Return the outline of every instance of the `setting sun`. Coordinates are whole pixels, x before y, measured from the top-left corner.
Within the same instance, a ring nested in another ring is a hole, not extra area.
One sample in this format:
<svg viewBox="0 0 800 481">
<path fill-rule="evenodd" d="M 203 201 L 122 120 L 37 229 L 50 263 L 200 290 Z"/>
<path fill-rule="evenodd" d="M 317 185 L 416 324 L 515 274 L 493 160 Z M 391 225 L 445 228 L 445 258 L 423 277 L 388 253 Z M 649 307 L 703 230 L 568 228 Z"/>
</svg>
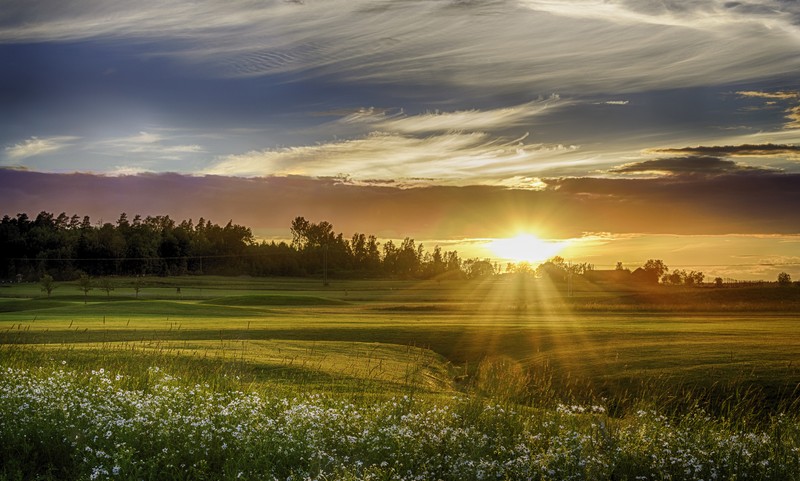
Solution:
<svg viewBox="0 0 800 481">
<path fill-rule="evenodd" d="M 525 233 L 511 238 L 499 239 L 494 240 L 489 243 L 488 247 L 496 256 L 516 262 L 521 262 L 540 263 L 557 254 L 565 247 L 565 242 L 555 242 L 543 240 L 532 234 Z"/>
</svg>

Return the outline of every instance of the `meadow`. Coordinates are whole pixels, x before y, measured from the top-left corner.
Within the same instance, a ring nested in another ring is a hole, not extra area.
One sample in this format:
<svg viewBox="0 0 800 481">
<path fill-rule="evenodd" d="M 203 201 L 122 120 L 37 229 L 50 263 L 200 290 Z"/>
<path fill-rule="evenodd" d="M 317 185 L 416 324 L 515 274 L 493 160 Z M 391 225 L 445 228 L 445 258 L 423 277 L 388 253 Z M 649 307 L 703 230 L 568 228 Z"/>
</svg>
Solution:
<svg viewBox="0 0 800 481">
<path fill-rule="evenodd" d="M 114 290 L 95 288 L 84 295 L 76 283 L 60 283 L 48 298 L 36 283 L 0 286 L 0 363 L 3 367 L 0 433 L 1 479 L 792 479 L 800 479 L 800 420 L 797 413 L 800 381 L 799 290 L 795 288 L 609 288 L 578 284 L 570 295 L 543 280 L 513 276 L 476 281 L 333 281 L 326 287 L 316 280 L 192 277 L 146 279 L 135 292 L 136 279 L 112 278 Z"/>
</svg>

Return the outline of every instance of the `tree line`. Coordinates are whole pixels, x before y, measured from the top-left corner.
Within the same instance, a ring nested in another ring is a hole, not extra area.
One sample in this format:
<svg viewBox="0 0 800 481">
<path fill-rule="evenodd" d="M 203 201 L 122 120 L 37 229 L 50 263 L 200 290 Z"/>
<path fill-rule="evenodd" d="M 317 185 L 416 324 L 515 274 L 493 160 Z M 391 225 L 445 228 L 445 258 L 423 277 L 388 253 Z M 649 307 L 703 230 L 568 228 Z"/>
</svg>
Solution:
<svg viewBox="0 0 800 481">
<path fill-rule="evenodd" d="M 33 220 L 25 213 L 0 219 L 0 279 L 33 281 L 48 276 L 58 280 L 78 279 L 82 276 L 128 276 L 213 275 L 366 277 L 415 279 L 450 278 L 480 278 L 502 273 L 530 274 L 564 283 L 574 274 L 596 281 L 605 280 L 651 284 L 700 285 L 704 280 L 703 272 L 676 270 L 670 272 L 662 260 L 651 259 L 633 272 L 618 263 L 615 271 L 596 271 L 594 265 L 586 263 L 570 263 L 557 255 L 535 267 L 526 262 L 510 263 L 502 267 L 488 259 L 462 259 L 456 251 L 445 251 L 437 245 L 429 251 L 409 237 L 397 242 L 391 240 L 379 241 L 375 235 L 356 233 L 347 238 L 326 221 L 315 223 L 298 216 L 290 224 L 291 242 L 257 241 L 250 228 L 229 222 L 223 226 L 205 219 L 176 221 L 165 215 L 130 218 L 123 212 L 115 222 L 91 222 L 91 217 L 41 212 Z M 782 272 L 779 282 L 790 285 L 789 275 Z"/>
<path fill-rule="evenodd" d="M 257 241 L 249 228 L 229 222 L 224 227 L 205 219 L 176 221 L 167 216 L 128 217 L 125 212 L 114 222 L 92 222 L 90 217 L 42 212 L 32 219 L 24 212 L 13 217 L 6 215 L 0 222 L 0 279 L 38 280 L 47 274 L 58 280 L 78 279 L 81 275 L 100 276 L 118 275 L 135 276 L 203 274 L 269 276 L 308 276 L 329 275 L 333 277 L 468 278 L 494 273 L 495 267 L 489 261 L 476 259 L 462 260 L 456 251 L 444 251 L 438 245 L 429 251 L 409 237 L 397 243 L 391 240 L 381 242 L 373 235 L 358 233 L 347 239 L 325 220 L 316 224 L 298 216 L 291 223 L 292 242 Z"/>
</svg>

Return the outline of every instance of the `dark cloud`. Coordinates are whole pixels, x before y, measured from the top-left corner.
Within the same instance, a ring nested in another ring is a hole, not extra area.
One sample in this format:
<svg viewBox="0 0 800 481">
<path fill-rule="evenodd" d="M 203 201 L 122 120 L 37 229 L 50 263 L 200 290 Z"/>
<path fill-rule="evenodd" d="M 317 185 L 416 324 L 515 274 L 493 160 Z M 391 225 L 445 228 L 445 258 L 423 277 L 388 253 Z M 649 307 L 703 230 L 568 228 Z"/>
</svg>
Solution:
<svg viewBox="0 0 800 481">
<path fill-rule="evenodd" d="M 659 173 L 673 175 L 714 175 L 750 171 L 765 171 L 769 170 L 740 164 L 730 160 L 707 156 L 689 156 L 682 157 L 654 159 L 637 162 L 629 163 L 610 169 L 614 173 Z"/>
<path fill-rule="evenodd" d="M 800 175 L 771 171 L 755 170 L 714 176 L 675 176 L 647 179 L 604 179 L 586 178 L 566 179 L 549 183 L 561 193 L 577 197 L 588 196 L 602 199 L 594 208 L 600 211 L 600 203 L 616 229 L 630 229 L 635 225 L 641 232 L 687 234 L 726 234 L 731 233 L 754 234 L 800 233 L 800 188 Z"/>
<path fill-rule="evenodd" d="M 729 156 L 765 157 L 794 156 L 800 155 L 800 146 L 791 144 L 769 144 L 749 144 L 718 146 L 704 146 L 677 148 L 651 149 L 647 152 L 658 153 L 677 154 L 707 156 L 716 156 L 720 157 Z"/>
<path fill-rule="evenodd" d="M 0 191 L 4 192 L 1 215 L 25 212 L 35 215 L 39 210 L 90 215 L 93 220 L 115 221 L 121 213 L 149 215 L 166 214 L 177 219 L 204 217 L 220 224 L 230 220 L 273 235 L 287 235 L 292 218 L 301 215 L 313 221 L 327 220 L 346 235 L 355 232 L 373 233 L 383 237 L 411 236 L 420 239 L 460 239 L 503 235 L 516 226 L 533 229 L 549 237 L 573 237 L 589 232 L 676 234 L 800 234 L 800 174 L 753 170 L 709 176 L 673 176 L 645 179 L 564 178 L 543 180 L 549 185 L 544 191 L 517 190 L 494 186 L 437 186 L 404 189 L 392 186 L 344 184 L 337 180 L 294 177 L 239 178 L 215 176 L 196 177 L 173 174 L 152 174 L 112 177 L 83 174 L 50 174 L 0 169 Z"/>
</svg>

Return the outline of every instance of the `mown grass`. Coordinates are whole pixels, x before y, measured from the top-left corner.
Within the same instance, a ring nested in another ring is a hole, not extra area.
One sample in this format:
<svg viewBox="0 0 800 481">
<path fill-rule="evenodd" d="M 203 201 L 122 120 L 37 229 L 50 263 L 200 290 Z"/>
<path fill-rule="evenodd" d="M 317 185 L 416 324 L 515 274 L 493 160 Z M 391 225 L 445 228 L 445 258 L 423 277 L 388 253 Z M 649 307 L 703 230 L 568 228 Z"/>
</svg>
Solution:
<svg viewBox="0 0 800 481">
<path fill-rule="evenodd" d="M 732 299 L 711 289 L 613 292 L 595 288 L 567 296 L 554 287 L 530 281 L 458 282 L 351 281 L 326 288 L 308 280 L 212 279 L 202 277 L 148 280 L 137 296 L 123 278 L 111 293 L 91 291 L 86 300 L 73 284 L 63 283 L 48 300 L 32 284 L 0 288 L 0 358 L 5 386 L 15 395 L 2 397 L 2 478 L 217 479 L 227 478 L 284 479 L 694 479 L 798 479 L 798 405 L 800 378 L 800 339 L 792 292 L 785 295 L 743 290 L 738 303 L 713 311 L 709 306 Z M 158 412 L 140 412 L 143 400 L 159 396 L 162 388 L 183 400 L 176 404 L 160 398 Z M 235 419 L 220 415 L 230 405 L 257 395 L 263 404 L 256 403 Z M 296 406 L 322 413 L 310 425 L 284 415 Z M 401 398 L 409 424 L 387 416 Z M 233 420 L 249 427 L 248 436 L 230 438 Z M 188 436 L 209 440 L 202 451 L 183 440 Z M 32 400 L 44 388 L 60 392 L 40 402 Z M 82 415 L 78 410 L 91 407 L 99 413 Z M 97 416 L 122 422 L 113 426 Z"/>
<path fill-rule="evenodd" d="M 340 299 L 303 295 L 250 295 L 248 296 L 231 296 L 215 298 L 203 301 L 201 302 L 205 304 L 228 306 L 260 307 L 263 306 L 324 306 L 348 304 Z"/>
<path fill-rule="evenodd" d="M 122 296 L 122 288 L 114 291 L 118 297 L 92 294 L 85 305 L 82 296 L 74 297 L 75 285 L 60 285 L 52 299 L 12 297 L 1 300 L 0 339 L 3 343 L 51 344 L 144 342 L 153 340 L 176 341 L 252 341 L 265 340 L 328 341 L 412 346 L 430 349 L 450 363 L 462 379 L 474 377 L 480 360 L 505 355 L 539 378 L 551 378 L 556 391 L 585 402 L 597 397 L 625 399 L 637 398 L 658 386 L 663 394 L 694 389 L 706 392 L 711 403 L 724 398 L 731 392 L 758 392 L 765 403 L 775 404 L 792 398 L 800 380 L 800 337 L 790 335 L 798 331 L 795 311 L 760 313 L 749 311 L 723 313 L 687 311 L 574 311 L 566 308 L 571 298 L 562 296 L 551 304 L 540 301 L 559 292 L 530 282 L 522 287 L 505 282 L 485 283 L 426 282 L 420 285 L 390 281 L 350 282 L 327 291 L 316 282 L 290 281 L 291 290 L 274 281 L 235 279 L 227 295 L 199 299 L 187 298 L 185 292 L 199 287 L 191 283 L 198 279 L 209 285 L 208 278 L 159 279 L 158 283 L 183 283 L 182 294 L 160 292 L 153 298 Z M 692 291 L 666 289 L 663 296 L 692 296 L 723 291 L 705 288 Z M 629 292 L 601 292 L 610 301 L 633 295 Z M 535 307 L 515 300 L 539 299 Z M 779 289 L 770 289 L 763 297 L 771 299 Z M 597 299 L 598 291 L 586 293 L 585 299 Z M 162 287 L 147 285 L 140 295 Z M 29 291 L 31 286 L 19 286 L 20 293 Z M 654 296 L 651 289 L 637 295 Z M 2 292 L 18 293 L 15 286 Z M 212 285 L 225 286 L 219 278 Z M 481 308 L 473 310 L 477 298 Z"/>
</svg>

